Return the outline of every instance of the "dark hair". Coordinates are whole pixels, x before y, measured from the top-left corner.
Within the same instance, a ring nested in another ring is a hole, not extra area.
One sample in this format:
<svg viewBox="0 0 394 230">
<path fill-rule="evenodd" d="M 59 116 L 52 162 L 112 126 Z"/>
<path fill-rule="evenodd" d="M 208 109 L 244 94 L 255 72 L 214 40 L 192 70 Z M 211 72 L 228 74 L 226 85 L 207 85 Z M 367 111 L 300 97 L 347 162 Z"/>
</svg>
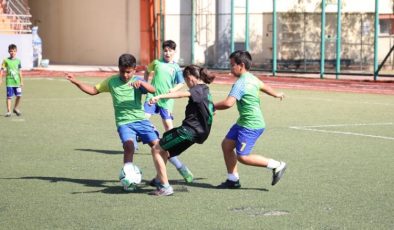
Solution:
<svg viewBox="0 0 394 230">
<path fill-rule="evenodd" d="M 238 50 L 231 53 L 230 58 L 231 59 L 233 59 L 235 63 L 239 65 L 239 64 L 243 63 L 245 65 L 245 69 L 248 70 L 250 69 L 252 62 L 252 58 L 249 52 L 247 51 Z"/>
<path fill-rule="evenodd" d="M 12 50 L 15 49 L 16 51 L 17 47 L 15 44 L 11 44 L 8 46 L 8 50 Z"/>
<path fill-rule="evenodd" d="M 164 49 L 167 47 L 173 50 L 177 49 L 176 48 L 176 43 L 174 41 L 170 40 L 167 40 L 163 42 L 162 47 Z"/>
<path fill-rule="evenodd" d="M 190 65 L 186 67 L 185 67 L 183 71 L 183 76 L 186 78 L 190 76 L 191 75 L 195 76 L 198 79 L 200 79 L 205 83 L 209 84 L 214 80 L 215 76 L 208 71 L 208 69 L 195 65 Z"/>
<path fill-rule="evenodd" d="M 118 66 L 121 67 L 130 67 L 135 68 L 136 66 L 136 59 L 133 55 L 129 54 L 123 54 L 119 57 Z"/>
</svg>

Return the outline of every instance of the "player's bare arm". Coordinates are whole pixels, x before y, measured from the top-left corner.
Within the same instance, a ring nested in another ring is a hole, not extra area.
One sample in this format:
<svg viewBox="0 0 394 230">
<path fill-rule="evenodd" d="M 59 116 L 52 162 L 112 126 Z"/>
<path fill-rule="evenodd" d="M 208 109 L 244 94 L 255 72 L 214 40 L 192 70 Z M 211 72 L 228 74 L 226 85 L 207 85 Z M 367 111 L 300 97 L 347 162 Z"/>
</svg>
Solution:
<svg viewBox="0 0 394 230">
<path fill-rule="evenodd" d="M 98 90 L 93 86 L 86 84 L 83 83 L 77 80 L 73 74 L 67 73 L 66 74 L 66 79 L 68 80 L 75 85 L 82 91 L 90 95 L 95 95 L 99 94 Z"/>
<path fill-rule="evenodd" d="M 224 100 L 214 104 L 215 111 L 216 110 L 224 110 L 229 108 L 233 106 L 236 102 L 236 98 L 232 96 L 229 96 Z"/>
<path fill-rule="evenodd" d="M 185 83 L 182 83 L 178 84 L 173 88 L 172 87 L 169 91 L 169 93 L 178 91 L 179 90 L 185 85 Z"/>
<path fill-rule="evenodd" d="M 285 96 L 283 92 L 277 92 L 272 88 L 268 85 L 264 83 L 260 89 L 263 92 L 273 97 L 278 98 L 282 101 Z"/>
<path fill-rule="evenodd" d="M 156 96 L 150 99 L 149 103 L 152 104 L 154 104 L 161 99 L 178 98 L 190 97 L 191 95 L 189 91 L 180 91 L 176 92 L 173 92 Z"/>
</svg>

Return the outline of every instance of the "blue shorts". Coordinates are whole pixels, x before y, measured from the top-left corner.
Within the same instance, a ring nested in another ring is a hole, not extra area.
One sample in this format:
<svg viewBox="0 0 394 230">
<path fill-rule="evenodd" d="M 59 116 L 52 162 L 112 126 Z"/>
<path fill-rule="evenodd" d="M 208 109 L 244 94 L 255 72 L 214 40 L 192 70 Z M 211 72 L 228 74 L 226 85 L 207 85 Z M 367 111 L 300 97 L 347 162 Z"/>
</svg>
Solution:
<svg viewBox="0 0 394 230">
<path fill-rule="evenodd" d="M 156 104 L 149 104 L 147 101 L 146 103 L 145 101 L 144 106 L 145 113 L 152 114 L 150 115 L 156 114 L 160 114 L 161 118 L 164 120 L 173 120 L 173 117 L 171 113 L 168 109 L 165 109 L 161 107 Z"/>
<path fill-rule="evenodd" d="M 9 99 L 15 96 L 19 97 L 20 96 L 22 95 L 22 88 L 20 87 L 6 87 L 7 93 L 7 98 L 9 98 Z"/>
<path fill-rule="evenodd" d="M 159 139 L 159 136 L 157 131 L 149 120 L 141 120 L 143 121 L 139 121 L 126 124 L 122 125 L 118 127 L 118 134 L 123 144 L 127 141 L 131 140 L 135 143 L 137 143 L 136 138 L 137 134 L 141 139 L 141 140 L 144 144 L 149 143 L 150 143 Z"/>
<path fill-rule="evenodd" d="M 265 129 L 264 128 L 260 129 L 251 129 L 240 126 L 236 124 L 234 124 L 230 129 L 225 138 L 235 141 L 236 145 L 236 154 L 239 155 L 244 156 L 249 155 L 253 148 L 258 138 L 261 136 Z"/>
</svg>

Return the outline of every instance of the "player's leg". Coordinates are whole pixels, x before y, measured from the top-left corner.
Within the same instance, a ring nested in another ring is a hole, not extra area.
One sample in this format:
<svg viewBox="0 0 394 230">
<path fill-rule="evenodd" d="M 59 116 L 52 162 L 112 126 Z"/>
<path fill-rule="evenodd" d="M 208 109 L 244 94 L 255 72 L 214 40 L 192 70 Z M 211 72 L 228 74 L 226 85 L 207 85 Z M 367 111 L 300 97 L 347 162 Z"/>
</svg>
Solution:
<svg viewBox="0 0 394 230">
<path fill-rule="evenodd" d="M 264 129 L 251 129 L 240 127 L 239 132 L 237 146 L 236 145 L 237 158 L 239 162 L 247 165 L 261 167 L 265 167 L 272 170 L 273 174 L 272 185 L 276 184 L 282 176 L 286 168 L 286 163 L 282 162 L 272 159 L 261 156 L 262 155 L 250 154 L 256 142 L 261 135 L 264 131 Z"/>
<path fill-rule="evenodd" d="M 134 146 L 134 142 L 136 134 L 132 127 L 132 123 L 128 123 L 130 124 L 125 124 L 118 127 L 118 133 L 120 138 L 123 145 L 124 153 L 124 158 L 123 160 L 124 164 L 133 162 L 133 157 L 135 148 Z"/>
<path fill-rule="evenodd" d="M 174 166 L 175 166 L 177 170 L 187 183 L 192 183 L 193 181 L 193 175 L 192 173 L 187 166 L 183 164 L 183 162 L 179 160 L 180 159 L 176 156 L 169 158 L 170 163 Z M 168 109 L 160 108 L 159 111 L 161 118 L 162 116 L 162 121 L 165 131 L 169 131 L 169 130 L 173 129 L 173 117 L 171 113 Z"/>
<path fill-rule="evenodd" d="M 171 185 L 169 184 L 166 167 L 166 163 L 168 158 L 168 152 L 162 149 L 158 143 L 152 147 L 152 155 L 157 174 L 153 181 L 155 181 L 156 190 L 151 193 L 152 195 L 161 196 L 165 196 L 172 195 L 173 193 L 173 189 Z"/>
<path fill-rule="evenodd" d="M 218 184 L 218 188 L 223 188 L 236 189 L 241 187 L 239 180 L 239 177 L 237 165 L 237 159 L 236 155 L 234 151 L 235 145 L 235 141 L 230 139 L 225 138 L 222 142 L 222 147 L 223 155 L 227 171 L 227 177 L 226 181 L 219 185 Z"/>
<path fill-rule="evenodd" d="M 222 150 L 225 163 L 227 171 L 227 177 L 226 181 L 219 185 L 218 188 L 228 188 L 233 189 L 240 188 L 241 186 L 239 180 L 239 176 L 237 166 L 237 159 L 236 155 L 234 151 L 237 141 L 236 143 L 238 132 L 238 127 L 237 125 L 233 125 L 222 142 L 221 147 L 222 145 Z"/>
<path fill-rule="evenodd" d="M 22 94 L 22 88 L 20 87 L 15 87 L 14 90 L 14 92 L 16 96 L 13 112 L 18 116 L 22 115 L 19 109 L 18 110 Z"/>
<path fill-rule="evenodd" d="M 7 111 L 5 115 L 5 117 L 10 117 L 11 115 L 11 111 L 12 97 L 14 96 L 14 92 L 12 88 L 13 87 L 6 87 L 7 94 L 6 101 L 6 105 Z"/>
</svg>

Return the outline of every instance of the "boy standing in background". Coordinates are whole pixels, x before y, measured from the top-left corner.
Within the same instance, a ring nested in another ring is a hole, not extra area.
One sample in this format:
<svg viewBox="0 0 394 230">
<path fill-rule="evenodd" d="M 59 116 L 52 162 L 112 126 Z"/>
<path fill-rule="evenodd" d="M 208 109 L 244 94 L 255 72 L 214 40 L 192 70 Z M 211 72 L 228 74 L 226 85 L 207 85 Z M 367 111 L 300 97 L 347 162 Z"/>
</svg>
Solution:
<svg viewBox="0 0 394 230">
<path fill-rule="evenodd" d="M 170 98 L 160 100 L 155 104 L 150 104 L 149 102 L 152 97 L 177 91 L 182 88 L 185 83 L 180 66 L 174 61 L 176 47 L 176 43 L 171 40 L 167 40 L 162 43 L 163 53 L 163 58 L 160 60 L 155 60 L 149 64 L 145 73 L 145 80 L 148 81 L 150 75 L 152 78 L 151 85 L 156 88 L 156 92 L 152 94 L 148 94 L 144 106 L 146 116 L 148 119 L 154 114 L 160 114 L 165 131 L 171 130 L 173 127 L 173 119 L 172 112 L 174 105 L 174 99 Z M 168 160 L 177 168 L 178 171 L 187 183 L 191 183 L 193 180 L 193 174 L 175 155 Z M 155 186 L 154 178 L 149 185 Z"/>
<path fill-rule="evenodd" d="M 9 44 L 8 51 L 11 57 L 4 59 L 1 66 L 0 77 L 0 86 L 2 82 L 3 71 L 6 70 L 6 82 L 7 100 L 6 98 L 7 111 L 4 117 L 11 117 L 11 109 L 12 99 L 15 95 L 16 97 L 13 112 L 18 116 L 22 115 L 18 108 L 21 100 L 22 92 L 23 80 L 21 70 L 21 61 L 16 57 L 17 51 L 17 46 L 14 44 Z"/>
</svg>

